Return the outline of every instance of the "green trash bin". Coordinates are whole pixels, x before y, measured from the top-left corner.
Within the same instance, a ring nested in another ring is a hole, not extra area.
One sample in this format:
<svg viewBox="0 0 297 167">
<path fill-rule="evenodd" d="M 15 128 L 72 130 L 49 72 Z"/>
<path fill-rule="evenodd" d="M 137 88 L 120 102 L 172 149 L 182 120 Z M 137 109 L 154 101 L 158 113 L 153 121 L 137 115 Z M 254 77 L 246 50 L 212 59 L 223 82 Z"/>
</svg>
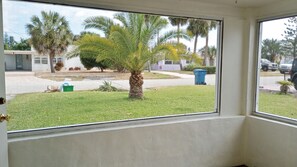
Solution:
<svg viewBox="0 0 297 167">
<path fill-rule="evenodd" d="M 72 85 L 63 85 L 63 92 L 73 92 L 74 88 L 74 86 Z"/>
</svg>

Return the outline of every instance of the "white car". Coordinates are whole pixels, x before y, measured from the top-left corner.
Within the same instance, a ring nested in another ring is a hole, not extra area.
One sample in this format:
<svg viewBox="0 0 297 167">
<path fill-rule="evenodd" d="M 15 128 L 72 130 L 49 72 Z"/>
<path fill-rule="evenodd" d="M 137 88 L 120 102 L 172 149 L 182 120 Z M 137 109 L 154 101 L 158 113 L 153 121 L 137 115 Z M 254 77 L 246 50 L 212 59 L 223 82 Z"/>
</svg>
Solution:
<svg viewBox="0 0 297 167">
<path fill-rule="evenodd" d="M 293 60 L 289 60 L 291 61 L 284 62 L 284 63 L 279 65 L 279 70 L 281 74 L 287 73 L 291 70 L 292 66 Z"/>
</svg>

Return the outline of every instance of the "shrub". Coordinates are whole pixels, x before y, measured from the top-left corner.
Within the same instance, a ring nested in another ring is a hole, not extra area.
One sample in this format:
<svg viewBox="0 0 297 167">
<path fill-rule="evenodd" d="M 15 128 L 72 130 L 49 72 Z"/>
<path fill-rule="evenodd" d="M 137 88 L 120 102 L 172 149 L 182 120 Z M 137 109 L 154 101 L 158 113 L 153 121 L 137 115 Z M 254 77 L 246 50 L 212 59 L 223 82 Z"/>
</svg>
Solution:
<svg viewBox="0 0 297 167">
<path fill-rule="evenodd" d="M 118 89 L 116 87 L 112 86 L 112 82 L 105 81 L 104 80 L 103 85 L 100 86 L 98 90 L 100 91 L 111 92 L 118 91 Z"/>
<path fill-rule="evenodd" d="M 214 66 L 200 66 L 193 64 L 189 64 L 188 66 L 184 67 L 184 69 L 182 70 L 187 71 L 192 71 L 196 69 L 202 69 L 207 70 L 207 74 L 215 74 L 216 72 L 216 67 Z"/>
<path fill-rule="evenodd" d="M 75 67 L 74 70 L 76 71 L 80 71 L 82 69 L 79 67 Z"/>
<path fill-rule="evenodd" d="M 283 94 L 287 94 L 290 89 L 290 86 L 294 85 L 290 82 L 288 81 L 278 81 L 277 83 L 281 85 L 280 88 L 280 93 Z"/>
<path fill-rule="evenodd" d="M 64 66 L 63 62 L 60 62 L 56 63 L 55 67 L 54 67 L 56 71 L 60 71 Z"/>
</svg>

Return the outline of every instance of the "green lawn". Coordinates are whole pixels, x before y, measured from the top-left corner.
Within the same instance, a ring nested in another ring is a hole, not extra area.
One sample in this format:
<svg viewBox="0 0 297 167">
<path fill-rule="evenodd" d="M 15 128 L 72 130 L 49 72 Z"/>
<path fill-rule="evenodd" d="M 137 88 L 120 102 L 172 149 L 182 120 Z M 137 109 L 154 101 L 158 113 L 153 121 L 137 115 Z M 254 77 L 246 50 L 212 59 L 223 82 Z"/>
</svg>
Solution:
<svg viewBox="0 0 297 167">
<path fill-rule="evenodd" d="M 12 118 L 8 125 L 8 130 L 16 130 L 37 128 L 58 126 L 61 125 L 68 125 L 84 123 L 109 121 L 114 120 L 123 120 L 127 119 L 169 115 L 199 112 L 214 111 L 214 100 L 215 98 L 213 86 L 182 86 L 178 87 L 172 87 L 162 88 L 145 91 L 145 100 L 132 100 L 128 99 L 128 92 L 109 92 L 87 91 L 60 93 L 39 93 L 19 95 L 9 102 L 7 107 L 8 111 Z"/>
<path fill-rule="evenodd" d="M 18 95 L 13 100 L 9 101 L 7 106 L 8 112 L 12 117 L 8 125 L 8 130 L 17 130 L 57 126 L 96 122 L 100 122 L 116 120 L 120 120 L 158 116 L 214 111 L 214 104 L 215 98 L 214 86 L 180 86 L 176 87 L 172 87 L 153 89 L 145 91 L 145 100 L 131 100 L 127 98 L 129 92 L 110 92 L 88 91 L 82 91 L 62 93 L 39 93 Z M 283 95 L 268 93 L 260 93 L 259 111 L 264 111 L 268 113 L 284 116 L 292 118 L 297 118 L 297 99 L 292 95 Z"/>
<path fill-rule="evenodd" d="M 262 93 L 260 94 L 259 105 L 259 111 L 268 113 L 282 116 L 286 117 L 293 118 L 297 119 L 297 98 L 292 95 L 282 95 L 274 93 Z"/>
</svg>

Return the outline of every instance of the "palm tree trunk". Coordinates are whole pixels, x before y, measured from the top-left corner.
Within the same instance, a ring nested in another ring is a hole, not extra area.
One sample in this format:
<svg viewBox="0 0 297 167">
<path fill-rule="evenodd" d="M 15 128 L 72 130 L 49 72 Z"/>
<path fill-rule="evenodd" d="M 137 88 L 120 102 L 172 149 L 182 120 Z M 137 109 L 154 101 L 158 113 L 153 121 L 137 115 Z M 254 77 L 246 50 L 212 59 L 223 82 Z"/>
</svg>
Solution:
<svg viewBox="0 0 297 167">
<path fill-rule="evenodd" d="M 198 38 L 198 34 L 196 34 L 195 37 L 194 45 L 194 49 L 193 53 L 195 54 L 197 49 Z"/>
<path fill-rule="evenodd" d="M 143 83 L 143 77 L 141 73 L 142 72 L 131 72 L 131 75 L 129 80 L 130 88 L 129 94 L 129 98 L 140 99 L 144 98 L 143 97 L 143 91 L 142 87 Z"/>
<path fill-rule="evenodd" d="M 177 34 L 178 32 L 177 40 L 177 44 L 179 44 L 180 38 L 180 24 L 178 22 L 177 29 Z"/>
<path fill-rule="evenodd" d="M 206 66 L 207 64 L 206 65 L 207 62 L 206 61 L 208 57 L 208 50 L 209 36 L 208 31 L 206 35 L 206 40 L 205 49 L 204 58 L 203 65 Z"/>
<path fill-rule="evenodd" d="M 53 64 L 53 60 L 55 56 L 54 52 L 50 52 L 49 56 L 50 66 L 51 73 L 55 73 L 55 70 Z"/>
</svg>

